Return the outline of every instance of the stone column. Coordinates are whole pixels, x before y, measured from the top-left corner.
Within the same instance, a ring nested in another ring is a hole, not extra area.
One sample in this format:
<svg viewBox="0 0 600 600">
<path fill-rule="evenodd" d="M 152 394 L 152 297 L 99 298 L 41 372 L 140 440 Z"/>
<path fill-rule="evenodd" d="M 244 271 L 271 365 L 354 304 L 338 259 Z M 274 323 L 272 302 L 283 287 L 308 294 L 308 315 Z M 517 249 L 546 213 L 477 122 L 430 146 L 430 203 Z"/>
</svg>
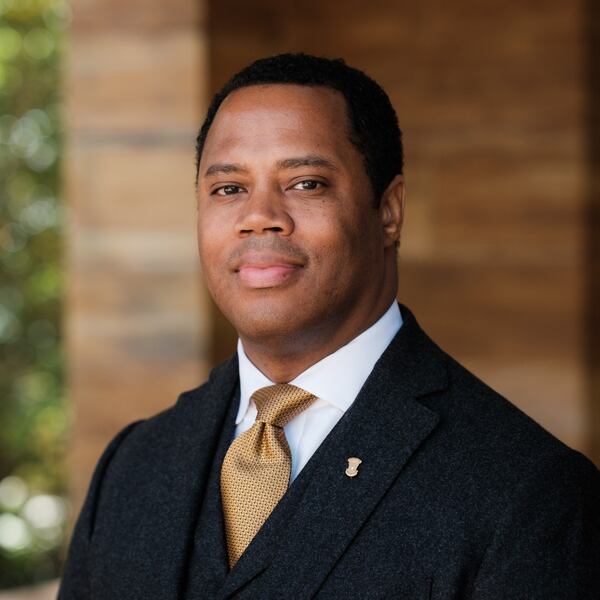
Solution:
<svg viewBox="0 0 600 600">
<path fill-rule="evenodd" d="M 128 422 L 154 414 L 174 402 L 179 392 L 200 384 L 208 370 L 206 342 L 210 328 L 209 309 L 199 276 L 195 236 L 194 159 L 194 136 L 205 108 L 206 40 L 202 0 L 73 0 L 72 7 L 74 16 L 66 62 L 65 91 L 66 141 L 65 184 L 68 213 L 66 268 L 68 294 L 65 311 L 69 380 L 68 392 L 73 406 L 73 435 L 70 455 L 75 507 L 82 501 L 93 467 L 106 443 Z"/>
</svg>

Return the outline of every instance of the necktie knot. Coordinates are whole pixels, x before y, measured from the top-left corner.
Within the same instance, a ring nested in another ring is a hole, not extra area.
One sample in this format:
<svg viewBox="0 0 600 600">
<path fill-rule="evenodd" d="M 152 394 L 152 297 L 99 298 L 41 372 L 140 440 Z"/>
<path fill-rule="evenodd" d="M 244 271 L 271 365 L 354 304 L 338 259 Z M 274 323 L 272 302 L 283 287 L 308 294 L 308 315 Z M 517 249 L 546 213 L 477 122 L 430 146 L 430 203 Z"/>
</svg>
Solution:
<svg viewBox="0 0 600 600">
<path fill-rule="evenodd" d="M 279 427 L 283 427 L 296 416 L 310 406 L 316 398 L 313 394 L 296 386 L 288 384 L 277 384 L 258 389 L 252 396 L 257 408 L 257 421 L 261 421 Z"/>
</svg>

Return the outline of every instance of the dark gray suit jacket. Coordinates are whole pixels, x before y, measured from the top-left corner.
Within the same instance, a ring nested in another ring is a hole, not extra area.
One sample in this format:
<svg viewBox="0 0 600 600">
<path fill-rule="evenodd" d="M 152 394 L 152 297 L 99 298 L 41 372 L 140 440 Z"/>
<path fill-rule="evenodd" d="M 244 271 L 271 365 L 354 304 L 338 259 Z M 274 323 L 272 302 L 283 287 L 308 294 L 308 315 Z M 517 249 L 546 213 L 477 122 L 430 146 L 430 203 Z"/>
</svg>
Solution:
<svg viewBox="0 0 600 600">
<path fill-rule="evenodd" d="M 564 445 L 454 361 L 425 335 L 410 312 L 402 306 L 404 325 L 376 365 L 354 403 L 318 449 L 233 570 L 224 579 L 218 590 L 200 591 L 198 597 L 215 598 L 365 599 L 390 598 L 423 599 L 600 599 L 600 474 L 589 460 Z M 126 427 L 110 444 L 99 461 L 72 539 L 59 599 L 165 600 L 185 597 L 191 557 L 203 561 L 194 550 L 198 513 L 209 492 L 209 473 L 218 471 L 223 426 L 231 427 L 238 378 L 236 358 L 213 370 L 207 384 L 181 395 L 174 406 L 152 418 Z M 357 477 L 345 476 L 348 456 L 363 459 Z M 205 557 L 227 572 L 223 548 Z"/>
</svg>

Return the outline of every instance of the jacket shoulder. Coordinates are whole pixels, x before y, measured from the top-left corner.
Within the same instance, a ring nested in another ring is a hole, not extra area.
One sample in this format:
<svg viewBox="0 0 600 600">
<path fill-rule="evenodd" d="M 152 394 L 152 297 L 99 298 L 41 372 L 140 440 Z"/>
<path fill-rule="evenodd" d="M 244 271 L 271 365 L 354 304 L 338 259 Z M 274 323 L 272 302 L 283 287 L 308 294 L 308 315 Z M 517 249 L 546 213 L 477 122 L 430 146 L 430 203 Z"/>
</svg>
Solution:
<svg viewBox="0 0 600 600">
<path fill-rule="evenodd" d="M 207 418 L 214 413 L 217 404 L 226 403 L 227 399 L 219 394 L 226 388 L 230 389 L 232 369 L 231 360 L 212 370 L 207 380 L 200 385 L 181 393 L 174 404 L 150 417 L 132 422 L 122 429 L 109 443 L 103 452 L 95 469 L 88 495 L 89 501 L 95 503 L 106 479 L 122 479 L 137 471 L 145 471 L 162 464 L 164 457 L 171 454 L 174 446 L 183 442 L 182 437 L 188 439 L 206 425 Z M 216 395 L 219 402 L 213 402 Z"/>
<path fill-rule="evenodd" d="M 479 473 L 488 482 L 496 481 L 499 489 L 506 483 L 513 489 L 525 477 L 531 479 L 535 473 L 543 472 L 549 477 L 560 477 L 568 471 L 571 477 L 598 477 L 598 471 L 591 461 L 581 453 L 569 447 L 513 403 L 488 385 L 444 351 L 437 348 L 446 365 L 448 382 L 446 393 L 424 400 L 430 407 L 442 414 L 441 429 L 451 456 Z M 489 483 L 491 489 L 497 486 Z"/>
<path fill-rule="evenodd" d="M 212 369 L 206 381 L 194 388 L 181 392 L 174 404 L 148 418 L 136 421 L 127 440 L 128 444 L 142 441 L 153 444 L 180 434 L 182 424 L 196 417 L 207 408 L 206 401 L 216 394 L 229 393 L 233 380 L 237 373 L 237 362 L 234 357 Z"/>
</svg>

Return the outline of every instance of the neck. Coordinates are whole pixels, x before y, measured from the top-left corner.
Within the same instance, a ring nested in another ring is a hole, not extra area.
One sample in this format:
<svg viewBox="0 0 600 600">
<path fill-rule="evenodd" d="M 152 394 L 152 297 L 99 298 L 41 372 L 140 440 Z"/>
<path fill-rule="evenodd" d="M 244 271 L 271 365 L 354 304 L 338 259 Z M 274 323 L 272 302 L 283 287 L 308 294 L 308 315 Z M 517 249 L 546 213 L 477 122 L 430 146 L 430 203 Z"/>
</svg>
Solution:
<svg viewBox="0 0 600 600">
<path fill-rule="evenodd" d="M 288 383 L 310 367 L 348 343 L 379 320 L 388 309 L 395 297 L 395 293 L 378 302 L 366 315 L 358 313 L 342 321 L 318 325 L 314 331 L 305 331 L 291 339 L 290 335 L 264 340 L 251 339 L 240 335 L 246 354 L 253 364 L 272 381 L 276 383 Z"/>
</svg>

